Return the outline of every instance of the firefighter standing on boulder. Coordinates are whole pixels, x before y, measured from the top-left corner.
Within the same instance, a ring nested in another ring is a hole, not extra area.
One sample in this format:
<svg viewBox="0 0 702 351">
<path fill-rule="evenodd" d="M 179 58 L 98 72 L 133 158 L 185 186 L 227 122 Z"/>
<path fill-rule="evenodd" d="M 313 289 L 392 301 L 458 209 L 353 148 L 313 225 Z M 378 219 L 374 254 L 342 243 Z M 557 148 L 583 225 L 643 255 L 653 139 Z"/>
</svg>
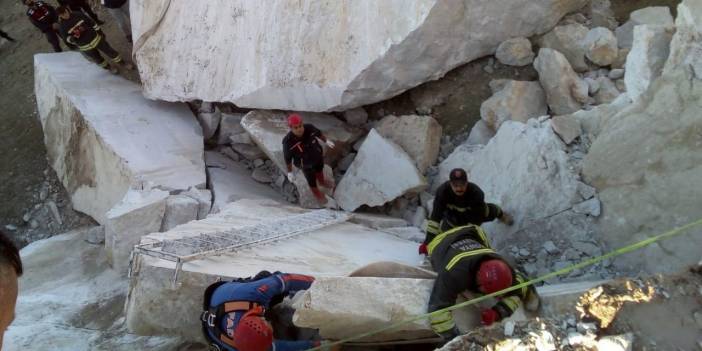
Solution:
<svg viewBox="0 0 702 351">
<path fill-rule="evenodd" d="M 283 138 L 283 147 L 284 157 L 287 168 L 287 176 L 289 181 L 293 182 L 293 173 L 292 164 L 301 169 L 314 196 L 322 205 L 326 204 L 327 200 L 324 194 L 319 190 L 318 185 L 322 186 L 329 189 L 333 189 L 333 181 L 325 179 L 324 172 L 324 164 L 323 149 L 318 140 L 324 141 L 329 148 L 334 148 L 335 144 L 324 136 L 321 131 L 311 124 L 304 124 L 300 115 L 296 114 L 292 114 L 288 116 L 288 125 L 291 131 Z"/>
<path fill-rule="evenodd" d="M 262 271 L 253 278 L 236 280 L 229 282 L 218 282 L 209 286 L 205 292 L 204 303 L 204 310 L 200 318 L 203 326 L 203 331 L 213 350 L 232 351 L 300 351 L 309 349 L 320 345 L 319 341 L 306 340 L 300 341 L 292 341 L 274 340 L 272 327 L 263 315 L 274 305 L 281 302 L 285 296 L 292 295 L 299 290 L 307 290 L 315 279 L 311 276 L 276 272 L 272 274 L 266 271 Z"/>
<path fill-rule="evenodd" d="M 506 260 L 492 249 L 485 233 L 479 226 L 473 224 L 454 228 L 436 236 L 428 245 L 428 251 L 432 267 L 438 273 L 430 297 L 428 311 L 433 312 L 454 305 L 459 294 L 465 291 L 476 294 L 490 294 L 527 281 L 525 277 L 508 264 Z M 534 311 L 538 309 L 540 301 L 535 289 L 532 285 L 515 290 L 498 297 L 498 302 L 492 307 L 481 311 L 481 323 L 487 326 L 510 316 L 524 303 L 527 310 Z M 459 334 L 452 316 L 451 312 L 444 312 L 430 318 L 432 329 L 447 342 Z"/>
<path fill-rule="evenodd" d="M 483 191 L 474 183 L 469 182 L 465 170 L 457 168 L 450 172 L 449 180 L 441 185 L 436 191 L 432 211 L 426 225 L 426 237 L 419 249 L 420 254 L 427 254 L 426 247 L 436 235 L 452 228 L 469 224 L 481 225 L 483 223 L 497 219 L 510 226 L 513 222 L 512 217 L 501 209 L 497 204 L 485 203 Z"/>
<path fill-rule="evenodd" d="M 130 70 L 134 68 L 132 64 L 124 61 L 119 53 L 110 46 L 101 30 L 99 26 L 86 16 L 78 12 L 72 12 L 67 6 L 60 6 L 57 11 L 59 18 L 59 32 L 66 42 L 76 46 L 83 54 L 91 59 L 101 67 L 109 70 L 114 74 L 118 73 L 117 68 L 111 65 L 101 54 L 105 54 L 109 59 L 113 63 L 119 64 Z"/>
<path fill-rule="evenodd" d="M 59 39 L 54 26 L 57 22 L 57 16 L 55 8 L 43 1 L 27 0 L 22 0 L 22 3 L 28 6 L 26 13 L 31 23 L 43 32 L 47 40 L 51 45 L 55 52 L 62 52 L 62 49 L 59 43 Z"/>
</svg>

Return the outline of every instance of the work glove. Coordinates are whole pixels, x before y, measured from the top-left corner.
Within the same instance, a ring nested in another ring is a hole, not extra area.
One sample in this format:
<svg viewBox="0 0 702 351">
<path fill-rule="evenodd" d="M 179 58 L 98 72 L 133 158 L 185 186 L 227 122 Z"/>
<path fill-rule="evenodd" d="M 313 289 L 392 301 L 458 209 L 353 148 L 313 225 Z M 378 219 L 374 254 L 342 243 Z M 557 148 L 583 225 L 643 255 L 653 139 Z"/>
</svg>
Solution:
<svg viewBox="0 0 702 351">
<path fill-rule="evenodd" d="M 292 172 L 288 172 L 287 175 L 287 179 L 290 181 L 288 182 L 294 183 L 294 173 Z"/>
<path fill-rule="evenodd" d="M 514 221 L 512 216 L 506 212 L 503 212 L 501 217 L 499 219 L 501 222 L 509 226 L 513 225 Z"/>
<path fill-rule="evenodd" d="M 481 311 L 481 324 L 488 326 L 492 325 L 495 322 L 500 320 L 500 316 L 499 313 L 495 310 L 491 308 L 487 309 L 485 309 Z"/>
<path fill-rule="evenodd" d="M 326 140 L 326 142 L 325 142 L 328 147 L 332 149 L 335 148 L 335 143 L 330 140 Z"/>
<path fill-rule="evenodd" d="M 418 249 L 418 253 L 422 255 L 428 255 L 427 243 L 423 243 L 421 244 L 420 244 Z"/>
</svg>

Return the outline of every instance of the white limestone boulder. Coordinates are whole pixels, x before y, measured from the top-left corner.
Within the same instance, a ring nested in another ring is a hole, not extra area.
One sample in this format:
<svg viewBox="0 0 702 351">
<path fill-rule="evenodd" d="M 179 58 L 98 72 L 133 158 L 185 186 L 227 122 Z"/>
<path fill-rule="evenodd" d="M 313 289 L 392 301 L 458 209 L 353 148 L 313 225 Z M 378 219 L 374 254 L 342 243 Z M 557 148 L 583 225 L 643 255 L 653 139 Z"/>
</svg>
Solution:
<svg viewBox="0 0 702 351">
<path fill-rule="evenodd" d="M 702 217 L 702 190 L 697 181 L 702 178 L 702 144 L 697 133 L 702 127 L 699 109 L 702 103 L 702 68 L 700 55 L 702 31 L 702 3 L 698 0 L 683 0 L 678 7 L 677 29 L 671 44 L 671 53 L 662 76 L 656 80 L 634 105 L 613 117 L 594 142 L 584 162 L 583 177 L 598 190 L 603 212 L 600 219 L 604 239 L 610 247 L 619 247 L 694 221 Z M 702 244 L 702 231 L 697 227 L 679 236 L 645 248 L 636 255 L 622 256 L 613 263 L 621 269 L 636 272 L 670 272 L 679 271 L 699 261 L 699 248 Z"/>
<path fill-rule="evenodd" d="M 486 145 L 495 134 L 495 131 L 489 127 L 485 121 L 481 119 L 474 125 L 465 143 L 465 144 L 470 145 Z"/>
<path fill-rule="evenodd" d="M 445 160 L 440 165 L 435 188 L 448 179 L 450 170 L 459 167 L 466 169 L 470 181 L 478 185 L 485 194 L 485 201 L 495 203 L 514 216 L 515 225 L 511 227 L 496 223 L 487 223 L 483 225 L 492 238 L 504 239 L 504 233 L 518 228 L 525 222 L 539 218 L 545 218 L 569 209 L 576 203 L 581 201 L 577 192 L 579 175 L 569 169 L 568 156 L 565 151 L 565 145 L 553 131 L 548 121 L 542 124 L 532 120 L 527 124 L 511 121 L 506 121 L 486 146 L 477 149 L 473 146 L 461 145 Z"/>
<path fill-rule="evenodd" d="M 269 186 L 259 183 L 251 178 L 251 173 L 244 165 L 237 163 L 220 153 L 213 151 L 206 151 L 205 156 L 207 167 L 208 180 L 209 189 L 212 191 L 213 203 L 212 207 L 215 212 L 221 210 L 226 204 L 243 199 L 270 199 L 282 201 L 282 196 Z"/>
<path fill-rule="evenodd" d="M 371 0 L 322 2 L 311 0 L 296 2 L 281 0 L 258 2 L 239 0 L 194 1 L 136 0 L 130 4 L 134 40 L 134 54 L 147 98 L 170 101 L 189 101 L 194 100 L 231 102 L 240 107 L 305 111 L 341 111 L 387 99 L 419 84 L 439 78 L 455 67 L 492 53 L 501 42 L 514 37 L 528 37 L 548 31 L 564 15 L 585 5 L 587 0 L 551 0 L 445 1 L 435 0 L 375 1 Z"/>
<path fill-rule="evenodd" d="M 106 214 L 105 235 L 105 249 L 107 260 L 113 268 L 122 274 L 126 274 L 129 267 L 130 257 L 133 247 L 141 241 L 142 236 L 161 230 L 166 208 L 166 201 L 170 193 L 157 189 L 149 190 L 130 190 L 121 201 Z"/>
<path fill-rule="evenodd" d="M 193 186 L 204 187 L 205 181 L 203 154 L 202 131 L 186 105 L 152 101 L 143 98 L 140 86 L 106 71 L 87 61 L 78 53 L 36 54 L 34 60 L 35 93 L 49 161 L 70 196 L 74 209 L 89 215 L 103 225 L 107 219 L 105 213 L 124 197 L 130 187 L 140 188 L 146 184 L 170 191 L 184 190 Z"/>
<path fill-rule="evenodd" d="M 659 77 L 663 69 L 663 67 L 670 53 L 670 45 L 673 35 L 673 31 L 671 28 L 659 25 L 638 25 L 634 29 L 632 48 L 627 57 L 625 79 L 627 93 L 632 100 L 637 100 L 645 92 L 655 79 Z"/>
<path fill-rule="evenodd" d="M 597 91 L 594 95 L 595 102 L 598 104 L 605 104 L 610 103 L 616 99 L 621 93 L 618 89 L 616 85 L 612 80 L 607 77 L 600 77 L 596 80 L 599 85 L 599 89 Z"/>
<path fill-rule="evenodd" d="M 320 336 L 325 339 L 341 339 L 384 327 L 425 313 L 431 291 L 434 283 L 432 279 L 357 277 L 347 278 L 346 277 L 317 279 L 310 289 L 294 304 L 295 310 L 293 322 L 297 327 L 319 328 Z M 435 337 L 427 319 L 421 319 L 414 322 L 405 324 L 398 328 L 356 341 L 358 342 L 419 339 Z M 359 292 L 363 294 L 362 301 L 348 295 Z M 467 311 L 477 312 L 476 308 L 468 308 Z"/>
<path fill-rule="evenodd" d="M 556 116 L 550 119 L 551 126 L 556 134 L 567 144 L 571 143 L 582 134 L 582 129 L 579 121 L 574 117 L 569 115 L 567 116 Z"/>
<path fill-rule="evenodd" d="M 241 123 L 243 127 L 249 134 L 255 143 L 278 167 L 285 174 L 287 170 L 283 155 L 282 140 L 289 131 L 286 114 L 281 112 L 265 111 L 252 111 L 245 115 Z M 348 126 L 341 121 L 330 115 L 314 113 L 301 113 L 304 123 L 313 125 L 321 131 L 327 139 L 332 140 L 336 145 L 334 149 L 330 149 L 325 146 L 325 160 L 335 159 L 341 156 L 341 150 L 348 147 L 360 137 L 362 131 Z"/>
<path fill-rule="evenodd" d="M 565 56 L 559 52 L 555 50 L 547 48 L 542 48 L 534 62 L 534 67 L 539 74 L 539 80 L 546 94 L 546 99 L 551 110 L 554 114 L 558 115 L 571 113 L 581 109 L 583 103 L 587 100 L 588 94 L 588 84 L 583 80 L 574 72 Z"/>
<path fill-rule="evenodd" d="M 702 23 L 701 13 L 702 5 L 699 1 L 689 1 L 684 1 L 678 6 L 677 11 L 678 16 L 675 23 L 675 29 L 676 31 L 670 46 L 670 54 L 664 68 L 664 73 L 675 71 L 682 66 L 686 67 L 694 73 L 697 78 L 702 77 L 702 55 L 698 54 L 702 51 L 702 43 L 699 39 Z"/>
<path fill-rule="evenodd" d="M 204 219 L 209 213 L 211 209 L 212 205 L 212 192 L 208 189 L 203 189 L 191 188 L 181 194 L 191 197 L 197 201 L 198 205 L 197 219 Z"/>
<path fill-rule="evenodd" d="M 243 113 L 237 113 L 229 114 L 223 113 L 221 116 L 221 120 L 218 131 L 217 136 L 217 142 L 219 145 L 230 144 L 230 137 L 244 133 L 246 132 L 241 125 L 241 121 L 244 115 Z"/>
<path fill-rule="evenodd" d="M 499 45 L 496 50 L 495 56 L 500 63 L 511 66 L 525 66 L 532 63 L 535 55 L 532 49 L 532 43 L 526 38 L 520 37 L 506 40 Z"/>
<path fill-rule="evenodd" d="M 184 263 L 175 287 L 171 283 L 175 265 L 171 262 L 140 254 L 135 257 L 135 265 L 130 282 L 126 306 L 126 327 L 130 332 L 140 335 L 177 335 L 189 340 L 201 340 L 200 322 L 197 317 L 200 311 L 204 289 L 218 277 L 250 277 L 262 270 L 289 272 L 312 275 L 316 277 L 344 276 L 361 267 L 377 261 L 390 261 L 414 266 L 423 259 L 417 254 L 417 244 L 386 233 L 356 224 L 344 222 L 314 230 L 294 237 L 240 249 L 234 252 Z M 155 233 L 142 239 L 142 243 L 151 243 L 167 239 L 175 239 L 215 233 L 219 233 L 306 212 L 296 206 L 292 206 L 269 200 L 243 200 L 226 205 L 219 213 L 211 215 L 204 220 L 190 222 L 163 233 Z"/>
<path fill-rule="evenodd" d="M 542 116 L 548 114 L 548 107 L 545 93 L 538 81 L 512 81 L 507 82 L 505 86 L 482 104 L 480 110 L 481 118 L 488 126 L 494 130 L 498 130 L 501 124 L 505 121 L 509 120 L 525 122 L 529 119 Z"/>
<path fill-rule="evenodd" d="M 343 116 L 347 123 L 353 126 L 361 126 L 366 123 L 368 119 L 368 115 L 366 111 L 362 107 L 358 107 L 344 112 Z"/>
<path fill-rule="evenodd" d="M 369 133 L 350 167 L 337 186 L 334 194 L 334 198 L 343 210 L 352 211 L 363 205 L 374 206 L 380 206 L 392 200 L 409 192 L 417 192 L 426 187 L 426 181 L 416 167 L 413 159 L 398 145 L 382 137 L 374 128 Z"/>
<path fill-rule="evenodd" d="M 160 231 L 167 231 L 178 225 L 186 223 L 192 220 L 196 220 L 198 216 L 199 204 L 197 200 L 189 196 L 183 194 L 170 196 L 166 201 L 166 206 L 162 224 Z"/>
<path fill-rule="evenodd" d="M 204 139 L 208 140 L 214 136 L 219 127 L 221 121 L 222 115 L 221 111 L 216 107 L 213 112 L 201 112 L 197 114 L 197 119 L 202 129 Z"/>
<path fill-rule="evenodd" d="M 383 118 L 375 127 L 376 131 L 382 136 L 401 146 L 408 155 L 414 159 L 418 170 L 423 174 L 427 168 L 435 163 L 439 155 L 442 132 L 442 127 L 435 119 L 429 116 L 407 115 L 398 117 L 390 115 Z"/>
<path fill-rule="evenodd" d="M 623 48 L 631 48 L 633 41 L 633 32 L 635 27 L 642 24 L 655 25 L 660 25 L 668 28 L 672 28 L 674 24 L 674 20 L 671 14 L 670 9 L 666 6 L 654 6 L 636 10 L 631 13 L 628 21 L 616 29 L 615 32 L 617 39 L 618 45 Z"/>
<path fill-rule="evenodd" d="M 592 26 L 597 27 L 604 27 L 614 31 L 618 27 L 618 23 L 615 17 L 614 12 L 611 8 L 611 4 L 610 0 L 592 0 L 588 9 L 591 20 Z"/>
<path fill-rule="evenodd" d="M 557 26 L 552 30 L 537 40 L 540 48 L 549 48 L 557 51 L 563 54 L 574 70 L 578 72 L 583 72 L 588 70 L 589 68 L 585 60 L 585 50 L 583 46 L 583 42 L 588 34 L 588 28 L 581 24 L 576 23 L 565 25 Z"/>
<path fill-rule="evenodd" d="M 600 66 L 609 66 L 618 58 L 619 50 L 617 43 L 617 39 L 612 31 L 604 27 L 597 27 L 590 30 L 584 39 L 582 44 L 585 50 L 585 56 L 592 62 Z"/>
</svg>

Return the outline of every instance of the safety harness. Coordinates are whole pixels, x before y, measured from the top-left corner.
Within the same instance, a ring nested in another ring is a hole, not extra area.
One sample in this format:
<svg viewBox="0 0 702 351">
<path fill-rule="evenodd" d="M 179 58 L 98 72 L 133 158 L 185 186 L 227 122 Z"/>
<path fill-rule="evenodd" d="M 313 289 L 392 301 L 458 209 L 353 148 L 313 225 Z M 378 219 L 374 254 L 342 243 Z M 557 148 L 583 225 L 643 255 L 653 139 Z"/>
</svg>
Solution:
<svg viewBox="0 0 702 351">
<path fill-rule="evenodd" d="M 224 351 L 217 342 L 220 342 L 228 346 L 238 349 L 234 340 L 227 335 L 219 326 L 219 322 L 229 313 L 240 311 L 250 311 L 257 314 L 263 315 L 265 312 L 265 307 L 257 303 L 249 301 L 228 301 L 212 307 L 210 304 L 213 294 L 218 287 L 230 282 L 245 283 L 259 280 L 280 272 L 271 273 L 265 270 L 258 273 L 256 276 L 247 278 L 237 278 L 230 281 L 218 281 L 208 286 L 205 291 L 203 301 L 203 306 L 200 318 L 202 325 L 202 330 L 205 340 L 210 340 L 210 350 L 215 351 Z M 282 298 L 272 300 L 271 306 L 283 300 Z"/>
<path fill-rule="evenodd" d="M 230 301 L 218 305 L 214 307 L 210 307 L 206 310 L 202 312 L 200 318 L 203 325 L 203 331 L 207 339 L 211 340 L 211 335 L 214 335 L 215 339 L 233 348 L 237 348 L 235 340 L 229 337 L 219 326 L 219 321 L 229 313 L 240 311 L 249 311 L 245 313 L 253 313 L 263 315 L 265 308 L 261 305 L 257 303 L 248 301 Z M 212 343 L 210 347 L 214 350 L 222 350 L 216 343 Z"/>
</svg>

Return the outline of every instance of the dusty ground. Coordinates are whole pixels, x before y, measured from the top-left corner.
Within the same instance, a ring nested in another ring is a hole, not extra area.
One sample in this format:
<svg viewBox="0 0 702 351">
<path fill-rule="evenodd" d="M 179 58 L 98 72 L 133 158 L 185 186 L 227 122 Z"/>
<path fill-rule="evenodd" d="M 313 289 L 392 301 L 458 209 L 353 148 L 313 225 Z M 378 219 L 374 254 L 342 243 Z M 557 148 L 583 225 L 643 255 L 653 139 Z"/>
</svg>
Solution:
<svg viewBox="0 0 702 351">
<path fill-rule="evenodd" d="M 53 171 L 47 162 L 42 130 L 38 118 L 34 89 L 33 64 L 33 55 L 37 53 L 49 53 L 54 51 L 42 33 L 31 24 L 25 15 L 26 7 L 17 0 L 0 0 L 0 28 L 19 41 L 15 43 L 7 42 L 0 47 L 0 98 L 0 141 L 0 215 L 0 228 L 12 235 L 18 244 L 23 246 L 32 241 L 92 223 L 91 218 L 71 210 L 70 201 Z M 119 30 L 105 11 L 98 11 L 100 18 L 107 21 L 104 30 L 111 44 L 125 57 L 130 57 L 130 47 Z M 49 188 L 48 201 L 55 201 L 62 218 L 63 225 L 40 217 L 47 211 L 43 208 L 46 201 L 41 199 L 42 188 Z M 37 220 L 37 228 L 32 228 L 31 219 Z M 129 79 L 136 80 L 138 75 L 134 74 Z M 56 5 L 55 1 L 49 1 L 52 5 Z M 22 218 L 30 218 L 28 222 Z"/>
</svg>

